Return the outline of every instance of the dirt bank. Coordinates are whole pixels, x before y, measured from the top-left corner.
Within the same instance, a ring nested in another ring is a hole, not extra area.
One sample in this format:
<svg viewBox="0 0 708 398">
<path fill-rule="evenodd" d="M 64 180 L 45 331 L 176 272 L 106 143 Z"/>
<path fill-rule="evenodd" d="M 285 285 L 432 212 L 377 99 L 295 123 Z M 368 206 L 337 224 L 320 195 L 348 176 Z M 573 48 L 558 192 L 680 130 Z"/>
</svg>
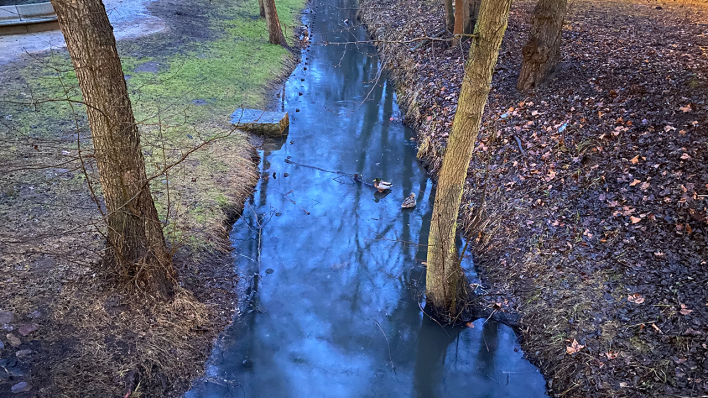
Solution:
<svg viewBox="0 0 708 398">
<path fill-rule="evenodd" d="M 78 102 L 81 98 L 66 50 L 33 54 L 1 66 L 0 87 L 0 328 L 0 397 L 19 389 L 18 397 L 146 397 L 180 396 L 201 373 L 216 336 L 231 322 L 238 276 L 233 271 L 228 231 L 256 183 L 255 150 L 244 133 L 232 130 L 228 122 L 230 113 L 239 106 L 265 107 L 271 99 L 273 89 L 295 64 L 294 56 L 280 47 L 267 44 L 267 32 L 256 2 L 175 1 L 160 0 L 148 3 L 150 18 L 158 18 L 166 27 L 160 32 L 135 39 L 119 41 L 118 45 L 141 134 L 149 176 L 190 153 L 186 159 L 170 169 L 169 173 L 153 180 L 152 189 L 168 242 L 173 251 L 182 289 L 170 304 L 156 306 L 139 301 L 116 288 L 115 277 L 101 268 L 100 257 L 104 247 L 100 215 L 90 188 L 101 200 L 85 113 Z M 292 33 L 298 25 L 302 0 L 279 2 L 282 23 Z"/>
<path fill-rule="evenodd" d="M 550 395 L 568 397 L 702 396 L 708 392 L 708 310 L 707 264 L 708 258 L 708 75 L 708 11 L 703 4 L 591 0 L 571 1 L 564 31 L 563 62 L 545 87 L 522 95 L 514 89 L 534 1 L 515 1 L 471 170 L 462 208 L 462 224 L 469 230 L 473 215 L 479 210 L 482 193 L 487 192 L 482 229 L 474 231 L 474 254 L 482 279 L 489 285 L 481 298 L 486 304 L 521 314 L 520 329 L 526 354 L 546 374 Z M 467 46 L 452 48 L 446 43 L 411 39 L 438 35 L 443 29 L 443 10 L 438 2 L 370 0 L 363 3 L 361 17 L 376 38 L 389 41 L 378 46 L 398 85 L 400 103 L 406 111 L 405 121 L 418 131 L 419 154 L 434 175 L 439 167 L 455 109 Z"/>
</svg>

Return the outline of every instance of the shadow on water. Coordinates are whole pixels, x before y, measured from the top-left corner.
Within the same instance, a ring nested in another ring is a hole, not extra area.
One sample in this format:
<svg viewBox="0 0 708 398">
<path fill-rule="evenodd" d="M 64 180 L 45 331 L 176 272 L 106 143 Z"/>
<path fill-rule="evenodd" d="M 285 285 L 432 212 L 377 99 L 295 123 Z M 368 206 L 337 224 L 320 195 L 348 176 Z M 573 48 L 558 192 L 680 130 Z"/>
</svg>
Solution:
<svg viewBox="0 0 708 398">
<path fill-rule="evenodd" d="M 494 322 L 475 321 L 474 328 L 442 327 L 421 314 L 426 243 L 433 198 L 432 184 L 416 159 L 412 132 L 396 121 L 399 116 L 392 84 L 384 77 L 377 79 L 380 65 L 374 48 L 369 45 L 337 45 L 332 43 L 367 39 L 363 27 L 351 27 L 355 17 L 356 0 L 314 0 L 310 32 L 314 44 L 304 52 L 302 61 L 285 85 L 283 104 L 292 120 L 288 139 L 270 143 L 262 149 L 261 182 L 232 232 L 236 273 L 242 276 L 243 297 L 234 324 L 221 336 L 207 364 L 206 377 L 196 381 L 187 398 L 208 397 L 545 397 L 545 383 L 539 372 L 522 357 L 512 329 Z M 379 195 L 369 184 L 376 176 L 395 183 L 388 195 Z M 417 208 L 403 211 L 399 205 L 412 191 L 418 198 Z M 363 176 L 364 185 L 351 177 L 355 173 Z"/>
</svg>

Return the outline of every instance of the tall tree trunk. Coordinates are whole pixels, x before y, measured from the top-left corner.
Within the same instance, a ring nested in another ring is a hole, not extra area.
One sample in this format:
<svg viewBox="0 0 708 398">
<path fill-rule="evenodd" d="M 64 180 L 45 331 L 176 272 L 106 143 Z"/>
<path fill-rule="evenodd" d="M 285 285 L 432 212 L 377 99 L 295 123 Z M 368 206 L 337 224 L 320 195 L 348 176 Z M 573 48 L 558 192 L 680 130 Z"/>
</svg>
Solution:
<svg viewBox="0 0 708 398">
<path fill-rule="evenodd" d="M 524 45 L 522 50 L 523 58 L 521 70 L 517 83 L 517 90 L 527 90 L 538 86 L 556 66 L 560 60 L 560 49 L 562 38 L 562 29 L 567 7 L 567 0 L 539 0 L 534 9 L 532 27 L 528 42 Z"/>
<path fill-rule="evenodd" d="M 274 0 L 263 0 L 264 5 L 265 9 L 265 16 L 268 29 L 269 37 L 269 41 L 271 44 L 280 45 L 287 48 L 288 46 L 285 37 L 281 28 Z"/>
<path fill-rule="evenodd" d="M 115 267 L 137 288 L 152 296 L 167 298 L 173 293 L 175 274 L 165 242 L 161 224 L 150 192 L 140 143 L 140 139 L 117 50 L 112 28 L 101 0 L 52 0 L 82 92 L 87 111 L 107 214 L 106 218 L 108 233 L 107 263 Z"/>
<path fill-rule="evenodd" d="M 455 15 L 453 35 L 460 35 L 465 33 L 465 29 L 470 25 L 469 16 L 469 0 L 455 0 Z M 453 45 L 458 45 L 460 41 L 461 37 L 457 37 L 453 42 Z"/>
<path fill-rule="evenodd" d="M 482 0 L 479 18 L 470 50 L 453 124 L 439 175 L 428 243 L 426 286 L 427 299 L 432 305 L 438 315 L 454 315 L 456 311 L 456 302 L 459 292 L 464 290 L 463 274 L 456 255 L 455 239 L 458 213 L 466 177 L 487 99 L 500 46 L 506 29 L 511 0 Z"/>
<path fill-rule="evenodd" d="M 453 32 L 455 24 L 455 18 L 453 6 L 453 0 L 443 0 L 444 4 L 446 21 L 446 28 L 449 32 Z"/>
<path fill-rule="evenodd" d="M 265 0 L 258 0 L 259 4 L 260 17 L 266 18 L 265 5 Z"/>
<path fill-rule="evenodd" d="M 468 8 L 469 14 L 468 23 L 465 27 L 465 33 L 469 34 L 473 32 L 478 18 L 481 0 L 468 0 Z"/>
</svg>

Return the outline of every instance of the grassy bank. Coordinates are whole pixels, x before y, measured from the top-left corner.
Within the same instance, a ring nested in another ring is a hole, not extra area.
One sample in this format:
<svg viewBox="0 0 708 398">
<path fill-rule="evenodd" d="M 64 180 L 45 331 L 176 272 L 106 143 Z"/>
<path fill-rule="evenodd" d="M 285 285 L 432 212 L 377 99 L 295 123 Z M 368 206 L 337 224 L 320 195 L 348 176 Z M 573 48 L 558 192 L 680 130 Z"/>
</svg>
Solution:
<svg viewBox="0 0 708 398">
<path fill-rule="evenodd" d="M 534 1 L 515 1 L 513 6 L 475 153 L 470 167 L 461 210 L 461 224 L 468 233 L 472 217 L 481 209 L 485 227 L 473 231 L 476 242 L 473 250 L 479 273 L 489 285 L 478 298 L 489 307 L 521 314 L 520 329 L 526 356 L 545 373 L 550 396 L 579 397 L 701 396 L 707 392 L 705 335 L 708 331 L 706 260 L 708 256 L 708 146 L 705 127 L 708 122 L 708 86 L 705 25 L 708 11 L 704 5 L 692 2 L 587 1 L 571 3 L 563 35 L 563 60 L 546 85 L 528 93 L 517 93 L 515 85 Z M 434 175 L 439 169 L 452 122 L 468 47 L 449 47 L 446 43 L 417 41 L 401 46 L 401 40 L 440 33 L 445 26 L 442 5 L 426 1 L 368 0 L 362 5 L 362 19 L 382 42 L 378 47 L 398 84 L 400 102 L 406 113 L 405 121 L 418 131 L 419 156 Z"/>
<path fill-rule="evenodd" d="M 0 338 L 4 373 L 0 374 L 0 396 L 9 393 L 11 385 L 27 381 L 33 388 L 26 396 L 170 396 L 178 396 L 202 371 L 213 340 L 233 318 L 235 281 L 229 253 L 228 227 L 251 193 L 258 176 L 254 161 L 255 151 L 244 134 L 231 128 L 228 115 L 237 107 L 266 107 L 274 88 L 298 61 L 285 49 L 268 44 L 264 19 L 258 18 L 258 3 L 239 1 L 157 1 L 149 4 L 150 12 L 164 21 L 167 29 L 157 34 L 117 43 L 139 127 L 149 176 L 189 155 L 153 182 L 152 189 L 184 290 L 169 305 L 155 306 L 137 302 L 116 289 L 115 279 L 99 266 L 102 247 L 100 214 L 89 188 L 100 198 L 100 188 L 91 155 L 91 141 L 77 83 L 65 49 L 27 57 L 2 67 L 0 78 L 0 189 L 0 276 L 0 312 L 11 320 Z M 285 0 L 278 3 L 281 22 L 291 36 L 296 29 L 304 0 Z M 25 334 L 28 324 L 37 330 Z"/>
</svg>

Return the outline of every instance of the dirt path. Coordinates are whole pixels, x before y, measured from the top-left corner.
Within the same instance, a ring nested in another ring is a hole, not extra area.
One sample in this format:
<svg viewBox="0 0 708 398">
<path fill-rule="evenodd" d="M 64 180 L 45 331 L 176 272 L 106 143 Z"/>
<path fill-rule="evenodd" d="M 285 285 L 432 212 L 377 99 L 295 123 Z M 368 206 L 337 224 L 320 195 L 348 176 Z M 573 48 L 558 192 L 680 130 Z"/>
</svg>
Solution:
<svg viewBox="0 0 708 398">
<path fill-rule="evenodd" d="M 582 0 L 571 2 L 564 31 L 563 62 L 547 85 L 531 93 L 517 93 L 515 84 L 534 0 L 515 1 L 474 159 L 469 170 L 462 215 L 466 228 L 480 203 L 481 191 L 486 190 L 485 226 L 474 231 L 476 263 L 488 286 L 481 301 L 521 314 L 520 330 L 524 338 L 523 348 L 531 360 L 545 371 L 550 395 L 569 397 L 701 396 L 708 391 L 708 327 L 706 263 L 708 259 L 708 72 L 708 10 L 702 5 L 624 1 Z M 379 45 L 399 83 L 400 102 L 407 107 L 406 122 L 418 130 L 419 155 L 434 173 L 438 168 L 454 113 L 466 48 L 449 48 L 445 43 L 416 42 L 406 47 L 392 43 Z M 440 4 L 419 1 L 371 0 L 364 4 L 363 19 L 379 39 L 395 40 L 441 32 L 444 19 Z"/>
<path fill-rule="evenodd" d="M 110 20 L 114 28 L 114 33 L 117 40 L 132 39 L 152 34 L 165 29 L 166 25 L 162 19 L 152 16 L 146 7 L 156 0 L 105 0 L 104 3 Z M 0 65 L 17 60 L 24 54 L 34 54 L 52 49 L 65 48 L 64 38 L 59 30 L 34 33 L 0 36 Z"/>
</svg>

